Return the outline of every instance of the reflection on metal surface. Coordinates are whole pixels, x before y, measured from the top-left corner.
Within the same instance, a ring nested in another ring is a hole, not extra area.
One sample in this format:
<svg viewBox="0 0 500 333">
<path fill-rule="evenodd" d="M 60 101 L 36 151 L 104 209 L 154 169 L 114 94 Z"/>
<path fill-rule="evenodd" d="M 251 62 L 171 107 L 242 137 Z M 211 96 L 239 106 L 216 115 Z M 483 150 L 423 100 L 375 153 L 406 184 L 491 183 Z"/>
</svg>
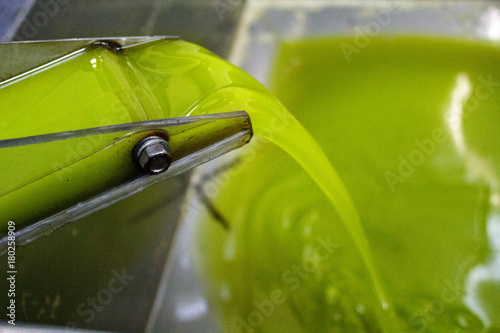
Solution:
<svg viewBox="0 0 500 333">
<path fill-rule="evenodd" d="M 32 151 L 43 153 L 43 145 L 58 143 L 57 139 L 71 141 L 75 137 L 87 135 L 94 135 L 113 134 L 104 140 L 105 144 L 97 150 L 89 152 L 84 158 L 99 158 L 99 154 L 111 149 L 128 152 L 132 156 L 133 147 L 142 140 L 145 131 L 162 130 L 170 143 L 173 162 L 168 171 L 160 175 L 142 175 L 138 173 L 130 172 L 131 178 L 121 179 L 116 186 L 86 201 L 77 201 L 76 205 L 30 225 L 16 232 L 17 244 L 25 244 L 63 225 L 84 217 L 145 189 L 168 178 L 187 171 L 196 166 L 220 156 L 249 142 L 253 134 L 250 119 L 245 111 L 192 117 L 175 118 L 111 126 L 44 135 L 34 137 L 6 140 L 3 148 L 0 140 L 0 155 L 5 150 L 14 149 L 25 150 L 31 147 Z M 133 169 L 132 159 L 123 158 L 113 163 L 106 163 L 111 174 L 116 167 Z M 29 185 L 47 177 L 51 177 L 59 171 L 55 171 L 51 174 L 43 174 L 28 184 L 15 184 L 10 192 L 4 194 L 9 194 L 19 190 L 29 190 Z M 0 242 L 0 254 L 6 250 L 8 240 L 5 236 Z M 96 170 L 99 174 L 106 170 Z M 27 145 L 18 145 L 24 141 Z M 15 163 L 21 167 L 23 163 Z M 27 154 L 18 154 L 22 157 Z"/>
<path fill-rule="evenodd" d="M 35 4 L 16 33 L 16 40 L 37 40 L 82 37 L 111 36 L 156 35 L 168 33 L 181 36 L 185 40 L 204 46 L 222 57 L 226 56 L 232 42 L 235 31 L 246 0 L 217 1 L 195 0 L 183 0 L 119 1 L 105 0 L 101 1 L 87 0 L 71 1 L 53 0 L 59 2 L 58 10 L 52 10 L 52 15 L 42 27 L 35 24 L 38 16 L 43 15 L 47 12 L 40 3 Z"/>
<path fill-rule="evenodd" d="M 96 213 L 90 215 L 67 227 L 56 230 L 49 235 L 18 249 L 22 259 L 19 263 L 18 290 L 32 294 L 25 299 L 29 309 L 25 314 L 19 313 L 24 321 L 47 322 L 46 316 L 34 317 L 42 312 L 46 296 L 58 292 L 65 305 L 58 310 L 58 323 L 64 326 L 67 321 L 77 321 L 78 330 L 91 328 L 118 332 L 122 331 L 137 332 L 144 331 L 167 257 L 171 241 L 179 219 L 179 209 L 182 205 L 189 179 L 188 173 L 180 173 L 163 182 L 150 187 L 139 193 L 129 192 L 130 197 Z M 167 33 L 181 36 L 185 40 L 204 46 L 222 57 L 226 57 L 245 1 L 207 1 L 203 0 L 101 1 L 88 0 L 70 1 L 55 0 L 59 5 L 43 26 L 35 24 L 40 15 L 49 15 L 42 5 L 54 2 L 50 0 L 36 2 L 29 0 L 33 5 L 25 19 L 11 34 L 14 40 L 43 40 L 82 37 L 155 35 Z M 98 313 L 93 321 L 87 322 L 76 311 L 80 302 L 84 301 L 107 283 L 109 271 L 123 267 L 137 277 L 122 294 L 116 296 L 111 306 Z M 68 331 L 64 327 L 59 330 L 45 327 L 38 329 L 33 326 L 24 331 L 31 332 Z M 216 5 L 222 3 L 231 5 L 222 18 L 218 15 Z M 176 169 L 175 162 L 167 172 L 156 177 L 163 178 Z M 163 314 L 157 319 L 169 325 L 167 317 Z M 205 323 L 193 331 L 201 331 L 208 327 Z M 21 1 L 9 1 L 9 5 L 17 5 Z M 154 177 L 146 177 L 146 182 L 152 182 Z M 132 187 L 123 187 L 121 191 L 129 191 Z M 28 306 L 34 302 L 38 303 L 38 307 Z M 104 278 L 100 279 L 101 271 L 106 273 Z M 51 259 L 51 265 L 47 264 L 47 258 Z M 6 21 L 0 20 L 0 25 Z"/>
<path fill-rule="evenodd" d="M 104 38 L 82 38 L 42 41 L 9 42 L 5 43 L 0 43 L 0 59 L 3 59 L 0 63 L 0 82 L 4 81 L 33 69 L 50 63 L 55 60 L 83 49 L 92 45 L 102 45 L 106 42 L 118 45 L 122 48 L 126 48 L 135 46 L 164 39 L 178 39 L 178 37 L 168 36 L 151 36 L 147 37 L 110 37 Z"/>
</svg>

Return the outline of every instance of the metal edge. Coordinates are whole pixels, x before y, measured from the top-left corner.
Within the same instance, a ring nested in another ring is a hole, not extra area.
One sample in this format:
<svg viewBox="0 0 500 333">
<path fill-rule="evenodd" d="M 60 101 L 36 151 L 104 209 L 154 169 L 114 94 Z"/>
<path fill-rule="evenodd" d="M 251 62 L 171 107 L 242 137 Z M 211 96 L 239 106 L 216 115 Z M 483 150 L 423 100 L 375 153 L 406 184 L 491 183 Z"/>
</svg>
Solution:
<svg viewBox="0 0 500 333">
<path fill-rule="evenodd" d="M 233 150 L 243 146 L 250 141 L 253 133 L 250 127 L 246 130 L 235 134 L 213 145 L 200 150 L 197 154 L 189 155 L 177 161 L 173 162 L 168 171 L 159 175 L 143 175 L 127 183 L 115 187 L 104 193 L 82 202 L 16 232 L 16 245 L 24 245 L 65 225 L 80 219 L 120 201 L 133 195 L 149 187 L 169 178 L 180 174 L 196 166 L 200 165 L 227 153 Z M 6 236 L 0 239 L 0 255 L 2 255 L 7 251 L 8 237 Z"/>
<path fill-rule="evenodd" d="M 199 126 L 198 122 L 203 121 L 210 122 L 222 119 L 237 118 L 247 119 L 250 123 L 250 116 L 244 111 L 235 111 L 233 112 L 219 113 L 206 115 L 183 117 L 162 119 L 129 123 L 84 129 L 62 132 L 25 137 L 0 140 L 0 149 L 5 148 L 16 147 L 51 142 L 89 136 L 127 131 L 141 131 L 193 124 L 193 126 Z"/>
<path fill-rule="evenodd" d="M 145 44 L 162 40 L 179 40 L 178 36 L 133 36 L 129 37 L 109 37 L 87 38 L 62 39 L 58 40 L 26 41 L 0 42 L 0 60 L 0 84 L 5 81 L 9 80 L 23 73 L 34 69 L 89 46 L 101 42 L 112 43 L 121 49 L 125 49 Z"/>
</svg>

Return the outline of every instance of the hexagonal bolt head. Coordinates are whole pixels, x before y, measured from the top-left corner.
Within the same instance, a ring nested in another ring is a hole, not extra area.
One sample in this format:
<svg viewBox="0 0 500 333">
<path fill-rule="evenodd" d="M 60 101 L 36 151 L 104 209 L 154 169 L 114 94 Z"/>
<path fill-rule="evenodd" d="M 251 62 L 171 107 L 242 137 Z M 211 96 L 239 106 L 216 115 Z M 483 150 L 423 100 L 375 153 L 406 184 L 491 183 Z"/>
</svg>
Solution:
<svg viewBox="0 0 500 333">
<path fill-rule="evenodd" d="M 150 174 L 159 174 L 166 171 L 170 166 L 172 159 L 170 146 L 166 140 L 158 136 L 150 136 L 138 143 L 134 150 L 134 157 L 136 161 L 144 171 Z"/>
</svg>

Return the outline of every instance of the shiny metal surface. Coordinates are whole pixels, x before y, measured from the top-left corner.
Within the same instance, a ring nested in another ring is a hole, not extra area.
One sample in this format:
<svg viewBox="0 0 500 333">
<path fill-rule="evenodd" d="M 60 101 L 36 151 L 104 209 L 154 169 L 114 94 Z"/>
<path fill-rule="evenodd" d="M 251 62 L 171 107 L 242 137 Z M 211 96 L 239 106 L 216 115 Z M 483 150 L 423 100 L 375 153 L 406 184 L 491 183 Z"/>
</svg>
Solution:
<svg viewBox="0 0 500 333">
<path fill-rule="evenodd" d="M 18 267 L 17 288 L 24 307 L 18 309 L 18 321 L 56 325 L 59 329 L 54 326 L 28 327 L 26 332 L 49 332 L 68 331 L 70 327 L 120 332 L 144 332 L 155 301 L 164 297 L 160 284 L 165 267 L 172 257 L 179 258 L 179 251 L 169 252 L 179 222 L 186 206 L 184 199 L 190 180 L 190 173 L 181 172 L 173 164 L 164 174 L 139 180 L 135 185 L 146 185 L 155 178 L 164 179 L 138 193 L 127 187 L 115 190 L 128 192 L 130 197 L 89 215 L 66 227 L 55 230 L 48 235 L 18 249 Z M 22 41 L 111 36 L 178 35 L 184 40 L 202 45 L 223 58 L 228 56 L 245 1 L 167 0 L 136 1 L 92 0 L 28 0 L 32 5 L 15 25 L 9 25 L 10 37 L 2 39 Z M 89 297 L 94 298 L 108 285 L 111 270 L 123 270 L 135 277 L 122 292 L 113 295 L 113 301 L 87 318 L 79 311 Z M 155 314 L 155 324 L 177 332 L 179 327 L 172 319 L 175 314 L 164 314 L 159 307 Z M 213 317 L 208 315 L 188 324 L 199 331 L 217 332 Z M 50 307 L 58 299 L 60 304 L 52 314 Z M 182 286 L 193 289 L 189 279 L 185 279 Z M 214 148 L 209 154 L 219 154 L 219 148 Z M 173 176 L 167 179 L 162 178 L 176 170 Z M 0 277 L 3 281 L 5 271 L 0 271 Z M 4 263 L 4 257 L 0 256 L 0 263 Z M 172 284 L 177 289 L 181 284 Z M 6 22 L 0 19 L 0 25 Z"/>
<path fill-rule="evenodd" d="M 164 165 L 165 170 L 154 170 L 149 159 L 153 159 L 159 152 L 149 151 L 145 149 L 135 152 L 131 149 L 130 160 L 125 159 L 118 164 L 123 168 L 129 164 L 133 163 L 132 154 L 134 154 L 148 174 L 129 179 L 105 192 L 88 199 L 57 213 L 16 231 L 16 241 L 18 245 L 23 245 L 33 241 L 57 228 L 82 218 L 118 202 L 166 179 L 186 172 L 197 166 L 242 146 L 249 142 L 253 134 L 249 116 L 245 111 L 191 117 L 173 118 L 116 125 L 22 138 L 4 140 L 0 140 L 0 158 L 3 148 L 18 147 L 25 150 L 25 146 L 31 146 L 37 150 L 43 150 L 43 145 L 54 141 L 113 133 L 108 142 L 104 144 L 105 148 L 89 152 L 89 155 L 96 156 L 107 149 L 123 146 L 125 149 L 129 143 L 129 139 L 143 135 L 144 131 L 151 130 L 161 130 L 169 140 L 177 140 L 179 145 L 173 147 L 174 155 L 168 143 L 162 138 L 156 137 L 156 141 L 149 139 L 138 141 L 138 145 L 142 145 L 146 148 L 160 139 L 168 148 L 163 148 L 169 155 L 168 165 Z M 4 253 L 9 240 L 5 237 L 0 240 L 0 255 Z M 113 166 L 109 165 L 109 172 L 113 171 Z M 166 173 L 165 166 L 170 167 Z M 199 131 L 206 127 L 207 131 Z M 220 129 L 212 132 L 214 128 Z M 142 158 L 146 159 L 141 163 Z M 120 136 L 120 140 L 115 139 Z"/>
<path fill-rule="evenodd" d="M 122 37 L 88 38 L 79 38 L 52 40 L 32 41 L 0 42 L 0 60 L 0 82 L 4 81 L 38 67 L 48 64 L 53 61 L 74 52 L 83 51 L 85 47 L 92 45 L 104 45 L 107 43 L 119 48 L 126 48 L 135 46 L 164 39 L 178 39 L 178 37 L 170 36 L 141 36 L 137 37 Z"/>
<path fill-rule="evenodd" d="M 169 144 L 165 139 L 157 136 L 152 136 L 144 139 L 136 146 L 134 154 L 137 162 L 146 173 L 153 175 L 162 173 L 166 171 L 170 165 L 172 160 L 171 151 Z"/>
<path fill-rule="evenodd" d="M 11 138 L 0 141 L 0 148 L 6 148 L 15 147 L 38 144 L 83 137 L 124 132 L 134 132 L 136 133 L 144 131 L 166 128 L 170 137 L 181 134 L 187 130 L 209 124 L 219 120 L 236 119 L 244 119 L 249 126 L 249 117 L 247 113 L 243 111 L 235 111 L 226 113 L 207 115 L 164 119 L 136 122 L 77 130 L 39 135 L 19 138 Z"/>
</svg>

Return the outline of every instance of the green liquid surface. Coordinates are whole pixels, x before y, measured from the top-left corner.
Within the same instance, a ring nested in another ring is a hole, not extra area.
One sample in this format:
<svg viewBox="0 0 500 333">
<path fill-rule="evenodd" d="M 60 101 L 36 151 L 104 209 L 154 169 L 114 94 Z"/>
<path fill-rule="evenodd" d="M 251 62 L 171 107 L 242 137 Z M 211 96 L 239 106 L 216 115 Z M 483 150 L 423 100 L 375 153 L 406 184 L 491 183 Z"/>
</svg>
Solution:
<svg viewBox="0 0 500 333">
<path fill-rule="evenodd" d="M 212 201 L 230 225 L 229 231 L 205 220 L 214 219 L 208 212 L 201 218 L 199 244 L 200 264 L 207 280 L 206 289 L 218 309 L 226 331 L 298 332 L 365 331 L 494 331 L 500 328 L 500 277 L 498 273 L 498 242 L 494 236 L 498 226 L 498 180 L 500 168 L 499 127 L 500 50 L 494 45 L 456 40 L 396 36 L 373 38 L 367 47 L 347 61 L 340 46 L 350 38 L 323 39 L 286 42 L 279 47 L 269 87 L 301 125 L 277 111 L 250 113 L 258 138 L 247 149 L 236 168 L 216 172 L 203 186 L 209 192 L 218 189 Z M 321 149 L 312 141 L 306 131 L 318 142 Z"/>
<path fill-rule="evenodd" d="M 165 41 L 132 48 L 119 53 L 100 48 L 83 51 L 57 64 L 0 84 L 0 96 L 4 110 L 0 126 L 2 139 L 145 120 L 243 110 L 250 113 L 256 136 L 242 154 L 238 166 L 217 171 L 213 177 L 200 184 L 208 200 L 229 224 L 228 230 L 207 220 L 221 219 L 203 209 L 196 242 L 207 294 L 218 310 L 225 330 L 274 332 L 387 331 L 475 331 L 499 328 L 498 242 L 493 236 L 498 228 L 498 178 L 500 161 L 499 130 L 500 81 L 499 50 L 495 46 L 461 41 L 404 37 L 373 38 L 367 47 L 347 61 L 340 46 L 347 38 L 284 42 L 278 51 L 270 87 L 283 105 L 253 78 L 198 46 L 180 41 Z M 5 167 L 9 174 L 0 184 L 2 188 L 27 181 L 22 193 L 14 190 L 0 194 L 1 227 L 9 220 L 19 220 L 54 211 L 100 191 L 130 173 L 119 169 L 113 175 L 98 173 L 112 156 L 70 169 L 61 180 L 54 175 L 53 161 L 67 162 L 71 152 L 63 145 L 40 151 L 32 170 L 44 170 L 44 179 L 32 187 L 30 168 L 18 173 L 13 165 Z"/>
</svg>

